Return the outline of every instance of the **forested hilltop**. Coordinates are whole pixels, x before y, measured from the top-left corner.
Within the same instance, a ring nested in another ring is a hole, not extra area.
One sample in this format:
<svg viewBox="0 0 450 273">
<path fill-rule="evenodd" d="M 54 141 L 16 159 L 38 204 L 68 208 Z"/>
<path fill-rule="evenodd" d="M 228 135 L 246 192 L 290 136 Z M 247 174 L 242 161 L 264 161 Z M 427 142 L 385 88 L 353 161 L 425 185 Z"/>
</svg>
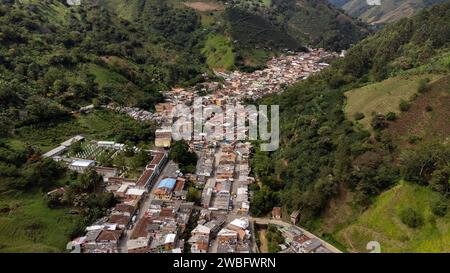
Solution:
<svg viewBox="0 0 450 273">
<path fill-rule="evenodd" d="M 442 4 L 421 12 L 411 19 L 403 19 L 370 36 L 350 49 L 346 57 L 336 62 L 328 69 L 290 88 L 284 94 L 264 98 L 260 104 L 280 104 L 281 148 L 273 153 L 257 151 L 253 159 L 253 168 L 261 183 L 251 205 L 252 212 L 257 215 L 263 215 L 269 212 L 273 206 L 282 205 L 287 213 L 296 210 L 300 211 L 300 223 L 335 241 L 345 244 L 341 247 L 359 251 L 365 251 L 364 237 L 368 240 L 377 234 L 382 234 L 377 237 L 389 242 L 392 234 L 387 231 L 372 230 L 366 225 L 343 235 L 338 232 L 357 219 L 359 214 L 370 208 L 379 194 L 398 184 L 401 179 L 430 188 L 440 193 L 444 199 L 439 206 L 446 207 L 448 203 L 450 151 L 448 141 L 450 48 L 450 4 Z M 432 204 L 427 203 L 427 207 L 418 208 L 407 212 L 405 218 L 422 219 L 425 228 L 427 220 L 423 220 Z M 393 251 L 404 251 L 408 242 L 417 239 L 411 235 L 395 246 Z M 420 232 L 409 227 L 403 221 L 390 219 L 401 226 L 399 233 Z M 443 233 L 449 222 L 448 216 L 438 222 Z M 377 219 L 366 216 L 366 221 L 373 224 Z M 398 217 L 401 213 L 395 208 L 391 215 Z M 410 200 L 415 195 L 408 190 Z M 400 203 L 410 207 L 411 203 Z M 437 251 L 449 250 L 445 247 Z M 432 200 L 440 199 L 433 195 Z"/>
</svg>

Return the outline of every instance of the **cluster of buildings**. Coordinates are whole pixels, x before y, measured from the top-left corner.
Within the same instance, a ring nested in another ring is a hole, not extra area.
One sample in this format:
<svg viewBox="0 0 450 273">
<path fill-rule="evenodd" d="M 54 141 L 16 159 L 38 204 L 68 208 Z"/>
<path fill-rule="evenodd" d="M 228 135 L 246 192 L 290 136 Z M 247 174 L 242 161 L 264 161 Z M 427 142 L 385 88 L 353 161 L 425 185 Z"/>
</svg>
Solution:
<svg viewBox="0 0 450 273">
<path fill-rule="evenodd" d="M 222 107 L 226 105 L 235 105 L 241 103 L 247 99 L 255 100 L 269 94 L 284 92 L 284 87 L 299 80 L 308 78 L 312 74 L 320 71 L 329 65 L 322 60 L 340 57 L 337 53 L 325 51 L 324 49 L 310 49 L 309 52 L 294 53 L 272 58 L 267 64 L 267 68 L 250 73 L 237 71 L 231 72 L 216 72 L 216 76 L 223 79 L 223 83 L 215 82 L 202 83 L 196 86 L 189 88 L 175 88 L 163 92 L 166 102 L 155 105 L 156 113 L 153 115 L 157 116 L 163 127 L 157 133 L 155 143 L 157 147 L 168 147 L 170 144 L 169 139 L 170 125 L 172 125 L 173 115 L 173 110 L 178 105 L 192 106 L 195 98 L 201 96 L 203 99 L 203 105 L 206 107 L 204 111 L 208 111 L 207 107 L 212 105 Z M 214 117 L 204 123 L 215 123 Z M 239 130 L 244 128 L 236 128 Z"/>
<path fill-rule="evenodd" d="M 73 252 L 94 253 L 114 253 L 121 252 L 120 244 L 127 233 L 134 225 L 141 209 L 143 201 L 144 203 L 151 187 L 155 182 L 160 172 L 164 167 L 167 161 L 167 152 L 163 150 L 155 150 L 150 153 L 151 157 L 150 161 L 139 178 L 137 180 L 121 177 L 118 168 L 99 166 L 95 167 L 96 172 L 103 176 L 104 180 L 104 187 L 105 191 L 113 193 L 120 201 L 110 212 L 107 216 L 87 227 L 85 235 L 78 238 L 68 243 L 67 248 Z M 191 212 L 185 219 L 186 224 Z"/>
<path fill-rule="evenodd" d="M 187 191 L 185 189 L 186 179 L 178 174 L 176 177 L 165 177 L 161 175 L 158 183 L 151 187 L 152 189 L 145 202 L 148 203 L 139 216 L 135 226 L 127 238 L 123 240 L 124 247 L 124 251 L 131 253 L 179 253 L 184 252 L 185 240 L 185 231 L 189 224 L 190 219 L 197 213 L 194 207 L 194 202 L 186 202 L 186 195 Z"/>
<path fill-rule="evenodd" d="M 193 213 L 193 209 L 194 203 L 180 200 L 162 200 L 155 197 L 151 202 L 143 217 L 139 219 L 129 238 L 126 241 L 127 253 L 182 253 L 184 249 L 185 240 L 184 242 L 183 234 Z"/>
<path fill-rule="evenodd" d="M 65 162 L 70 170 L 80 173 L 84 173 L 88 169 L 96 166 L 97 164 L 96 158 L 100 155 L 105 153 L 110 157 L 114 157 L 115 153 L 125 150 L 125 145 L 121 143 L 117 143 L 113 141 L 91 141 L 85 144 L 85 136 L 77 135 L 63 142 L 57 147 L 42 155 L 45 158 L 51 158 L 56 161 Z M 116 168 L 115 171 L 97 167 L 103 173 L 104 171 L 106 176 L 110 175 L 113 171 L 113 175 L 117 175 L 118 170 Z M 72 144 L 73 145 L 82 143 L 84 143 L 83 148 L 76 152 L 71 151 Z"/>
<path fill-rule="evenodd" d="M 249 221 L 247 217 L 236 218 L 229 222 L 226 220 L 226 216 L 218 214 L 204 208 L 201 212 L 197 225 L 191 232 L 191 236 L 188 241 L 191 253 L 205 253 L 209 252 L 220 253 L 249 253 L 251 250 L 251 233 L 249 227 Z"/>
<path fill-rule="evenodd" d="M 278 228 L 282 235 L 285 241 L 285 243 L 280 246 L 282 250 L 279 252 L 284 253 L 332 253 L 323 243 L 320 239 L 304 234 L 301 230 L 294 226 L 288 227 L 278 227 Z"/>
<path fill-rule="evenodd" d="M 250 169 L 248 158 L 250 153 L 251 145 L 248 143 L 234 142 L 229 144 L 223 143 L 217 148 L 213 155 L 211 149 L 201 154 L 198 164 L 200 165 L 197 171 L 197 178 L 204 177 L 207 181 L 203 189 L 201 202 L 203 207 L 212 210 L 230 211 L 233 210 L 237 213 L 244 215 L 248 213 L 249 209 L 249 204 L 248 185 L 254 181 L 253 177 L 249 177 Z M 217 164 L 214 163 L 217 158 Z"/>
<path fill-rule="evenodd" d="M 142 109 L 136 107 L 132 107 L 120 106 L 113 104 L 109 104 L 102 107 L 117 112 L 126 114 L 136 120 L 146 122 L 150 121 L 161 122 L 163 118 L 159 115 Z"/>
<path fill-rule="evenodd" d="M 249 185 L 255 181 L 250 175 L 249 157 L 252 148 L 250 143 L 209 138 L 202 132 L 202 138 L 188 141 L 191 150 L 196 152 L 199 158 L 195 174 L 183 175 L 177 172 L 168 176 L 162 174 L 168 159 L 167 149 L 170 148 L 172 139 L 173 110 L 178 105 L 192 106 L 196 96 L 203 96 L 202 107 L 223 107 L 227 104 L 237 105 L 247 99 L 257 99 L 267 94 L 282 92 L 287 85 L 321 70 L 328 66 L 322 59 L 339 56 L 321 49 L 313 49 L 306 53 L 284 55 L 274 58 L 268 62 L 266 69 L 251 73 L 235 72 L 230 73 L 216 72 L 217 76 L 223 78 L 223 83 L 215 82 L 203 83 L 191 88 L 176 88 L 164 92 L 166 101 L 155 106 L 155 113 L 131 107 L 122 107 L 111 104 L 103 107 L 111 110 L 124 113 L 137 120 L 156 122 L 162 126 L 155 132 L 155 144 L 157 150 L 151 150 L 151 158 L 138 179 L 127 178 L 116 168 L 97 166 L 89 151 L 86 159 L 78 159 L 70 161 L 69 168 L 81 172 L 93 166 L 104 178 L 106 192 L 111 192 L 122 201 L 107 216 L 86 228 L 86 234 L 69 243 L 68 247 L 75 252 L 123 252 L 146 253 L 179 253 L 187 251 L 194 253 L 216 252 L 221 253 L 249 253 L 255 248 L 252 242 L 252 224 L 248 215 L 250 207 Z M 325 252 L 327 249 L 317 243 L 315 238 L 310 238 L 297 230 L 281 230 L 287 244 L 283 248 L 283 252 Z M 195 186 L 201 190 L 201 210 L 195 208 L 194 203 L 186 201 L 187 195 L 186 187 L 187 179 L 193 181 Z M 83 140 L 80 135 L 63 143 L 57 148 L 49 152 L 45 156 L 60 160 L 62 155 L 74 142 Z M 117 151 L 124 150 L 123 144 L 111 142 L 96 142 L 96 148 Z M 190 233 L 185 232 L 191 220 L 198 215 L 198 221 Z M 281 219 L 281 210 L 274 209 L 274 219 Z M 220 116 L 213 116 L 204 122 L 214 123 Z M 234 127 L 235 133 L 246 129 L 244 124 L 243 128 Z M 95 146 L 91 154 L 95 154 Z"/>
<path fill-rule="evenodd" d="M 249 219 L 246 216 L 241 218 L 236 218 L 230 222 L 227 226 L 221 229 L 217 235 L 217 253 L 251 253 L 251 233 L 249 229 L 250 225 Z"/>
<path fill-rule="evenodd" d="M 306 234 L 294 224 L 298 223 L 297 222 L 299 214 L 299 211 L 293 211 L 290 215 L 290 221 L 292 225 L 286 224 L 285 222 L 283 226 L 275 225 L 279 231 L 280 231 L 285 243 L 280 245 L 282 253 L 332 253 L 332 251 L 325 246 L 323 242 L 312 234 Z M 272 218 L 275 220 L 282 220 L 282 209 L 279 207 L 274 207 L 272 211 Z"/>
<path fill-rule="evenodd" d="M 306 79 L 311 75 L 329 66 L 329 65 L 321 60 L 328 58 L 336 58 L 340 56 L 336 53 L 328 52 L 323 49 L 310 49 L 307 53 L 303 52 L 287 55 L 282 55 L 271 59 L 267 64 L 267 68 L 250 73 L 235 71 L 230 73 L 220 72 L 216 72 L 217 76 L 224 78 L 225 82 L 224 88 L 218 91 L 216 95 L 217 99 L 222 99 L 226 100 L 230 97 L 234 97 L 239 101 L 249 98 L 255 100 L 269 94 L 278 93 L 284 91 L 283 87 L 293 83 L 299 80 Z"/>
</svg>

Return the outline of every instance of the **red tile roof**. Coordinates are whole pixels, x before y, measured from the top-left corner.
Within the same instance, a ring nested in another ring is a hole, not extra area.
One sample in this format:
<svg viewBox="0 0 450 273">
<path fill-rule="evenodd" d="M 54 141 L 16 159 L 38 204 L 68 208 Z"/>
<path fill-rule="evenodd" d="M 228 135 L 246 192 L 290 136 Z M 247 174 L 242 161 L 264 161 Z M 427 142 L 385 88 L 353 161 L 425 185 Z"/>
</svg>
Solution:
<svg viewBox="0 0 450 273">
<path fill-rule="evenodd" d="M 102 241 L 118 241 L 120 238 L 122 234 L 122 231 L 118 230 L 102 230 L 102 231 L 99 235 L 96 240 L 97 242 Z"/>
</svg>

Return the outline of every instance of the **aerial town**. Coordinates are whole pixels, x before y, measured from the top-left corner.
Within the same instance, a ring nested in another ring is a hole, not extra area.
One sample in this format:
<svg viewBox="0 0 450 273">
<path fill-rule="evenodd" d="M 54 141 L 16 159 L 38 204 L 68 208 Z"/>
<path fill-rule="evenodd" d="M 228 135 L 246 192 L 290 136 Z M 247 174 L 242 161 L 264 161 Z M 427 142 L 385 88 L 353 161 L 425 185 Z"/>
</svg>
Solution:
<svg viewBox="0 0 450 273">
<path fill-rule="evenodd" d="M 110 212 L 108 216 L 98 220 L 87 227 L 84 235 L 68 243 L 68 251 L 79 253 L 234 253 L 253 253 L 262 252 L 256 235 L 260 226 L 269 226 L 281 234 L 283 241 L 280 247 L 282 253 L 316 253 L 339 252 L 336 248 L 297 226 L 298 212 L 294 211 L 289 215 L 282 215 L 282 209 L 277 207 L 273 209 L 271 217 L 253 218 L 249 213 L 252 195 L 249 185 L 259 182 L 251 175 L 250 160 L 252 146 L 250 142 L 240 141 L 210 140 L 206 137 L 189 141 L 189 147 L 198 157 L 195 173 L 182 173 L 177 164 L 169 159 L 168 155 L 172 142 L 171 124 L 174 120 L 172 111 L 177 104 L 192 105 L 195 96 L 202 95 L 204 105 L 213 105 L 221 107 L 227 103 L 239 103 L 247 99 L 256 100 L 267 94 L 282 92 L 286 86 L 300 79 L 305 79 L 329 65 L 323 60 L 339 57 L 337 53 L 331 53 L 321 49 L 313 49 L 306 53 L 294 53 L 275 57 L 267 63 L 267 68 L 252 73 L 234 72 L 215 72 L 220 81 L 210 81 L 188 89 L 177 88 L 164 92 L 166 101 L 156 105 L 155 113 L 135 108 L 106 105 L 105 108 L 127 114 L 137 120 L 157 122 L 161 127 L 155 132 L 155 144 L 146 151 L 151 155 L 145 167 L 138 169 L 125 166 L 104 167 L 99 158 L 118 156 L 128 149 L 138 151 L 138 147 L 128 147 L 124 144 L 101 140 L 89 140 L 79 135 L 67 140 L 43 156 L 65 162 L 71 170 L 82 173 L 91 168 L 103 177 L 105 191 L 113 193 L 120 201 Z M 201 191 L 201 201 L 197 203 L 187 201 L 188 184 Z M 74 153 L 70 147 L 82 143 L 82 152 Z"/>
</svg>

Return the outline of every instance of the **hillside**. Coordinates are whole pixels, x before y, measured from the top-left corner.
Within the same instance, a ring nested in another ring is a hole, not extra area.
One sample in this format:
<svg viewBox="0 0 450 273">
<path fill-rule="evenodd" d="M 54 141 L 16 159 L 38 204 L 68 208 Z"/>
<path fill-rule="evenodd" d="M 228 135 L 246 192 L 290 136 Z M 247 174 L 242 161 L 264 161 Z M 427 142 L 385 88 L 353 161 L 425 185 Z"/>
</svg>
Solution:
<svg viewBox="0 0 450 273">
<path fill-rule="evenodd" d="M 272 153 L 256 151 L 251 166 L 262 184 L 252 201 L 252 213 L 259 215 L 268 213 L 273 206 L 280 205 L 289 211 L 300 210 L 300 223 L 334 242 L 342 244 L 347 248 L 352 249 L 351 243 L 338 236 L 340 230 L 357 221 L 365 209 L 371 209 L 374 198 L 394 186 L 402 179 L 419 184 L 427 193 L 431 187 L 443 196 L 448 195 L 448 131 L 442 121 L 449 119 L 447 107 L 443 106 L 448 99 L 450 63 L 448 56 L 450 49 L 449 30 L 450 4 L 443 4 L 424 11 L 411 18 L 389 25 L 351 48 L 345 58 L 337 61 L 329 69 L 293 86 L 280 95 L 261 99 L 260 104 L 280 104 L 280 149 Z M 354 121 L 355 112 L 362 112 L 367 119 L 363 121 L 364 127 Z M 410 132 L 418 124 L 422 124 L 417 133 Z M 424 164 L 428 167 L 421 171 L 420 164 Z"/>
<path fill-rule="evenodd" d="M 371 24 L 384 24 L 396 21 L 402 18 L 413 16 L 418 11 L 424 8 L 440 3 L 448 1 L 449 0 L 397 0 L 381 1 L 381 5 L 375 5 L 371 6 L 367 4 L 367 0 L 329 0 L 331 3 L 344 10 L 350 15 L 356 18 L 360 18 L 362 20 Z"/>
<path fill-rule="evenodd" d="M 364 212 L 356 222 L 343 229 L 338 233 L 337 238 L 343 243 L 348 246 L 350 252 L 367 252 L 366 245 L 369 240 L 378 241 L 381 245 L 381 251 L 384 253 L 396 253 L 401 252 L 418 253 L 423 252 L 442 253 L 446 253 L 450 251 L 450 237 L 448 231 L 450 228 L 450 214 L 440 217 L 433 214 L 432 209 L 433 205 L 443 199 L 440 195 L 432 190 L 418 185 L 405 182 L 402 182 L 391 189 L 385 192 L 376 198 L 371 208 Z M 425 222 L 420 228 L 416 229 L 409 227 L 402 222 L 400 218 L 401 212 L 408 208 L 412 208 L 420 212 Z M 445 205 L 450 206 L 450 201 L 447 199 Z"/>
<path fill-rule="evenodd" d="M 165 37 L 153 28 L 141 22 L 131 22 L 119 19 L 106 9 L 94 4 L 87 4 L 71 7 L 63 5 L 60 1 L 12 1 L 8 4 L 1 4 L 0 8 L 1 32 L 0 63 L 2 86 L 8 81 L 12 88 L 22 89 L 20 96 L 22 100 L 5 97 L 2 101 L 2 106 L 22 107 L 30 96 L 40 96 L 50 103 L 55 103 L 68 110 L 92 103 L 94 99 L 102 102 L 113 101 L 121 104 L 136 105 L 148 108 L 159 99 L 158 91 L 172 85 L 194 80 L 203 71 L 199 59 L 200 53 L 185 43 L 192 38 L 185 33 L 191 33 L 197 25 L 195 13 L 190 26 L 188 18 L 184 18 L 184 28 L 172 33 L 183 45 L 172 42 L 172 37 Z M 161 22 L 158 26 L 163 29 L 167 25 Z"/>
<path fill-rule="evenodd" d="M 129 0 L 125 1 L 109 0 L 99 0 L 98 3 L 125 19 L 142 21 L 150 23 L 157 31 L 167 38 L 173 27 L 180 24 L 174 22 L 173 26 L 163 31 L 158 27 L 161 22 L 150 19 L 156 15 L 167 14 L 167 9 L 190 17 L 193 10 L 197 15 L 204 30 L 194 35 L 199 38 L 197 46 L 201 49 L 209 67 L 215 69 L 228 69 L 232 67 L 247 70 L 252 70 L 263 67 L 268 57 L 286 49 L 295 50 L 303 50 L 306 45 L 336 50 L 346 49 L 367 35 L 368 31 L 363 24 L 345 15 L 325 1 L 299 0 L 276 0 L 272 1 L 254 0 L 236 0 L 232 1 L 216 0 L 172 0 L 168 1 L 152 0 Z M 226 60 L 221 60 L 214 51 L 228 51 Z M 217 41 L 220 39 L 224 42 L 217 48 L 212 48 L 211 40 Z M 173 42 L 178 42 L 182 36 L 176 38 Z M 228 55 L 231 51 L 233 58 Z M 216 36 L 220 38 L 211 38 Z"/>
</svg>

